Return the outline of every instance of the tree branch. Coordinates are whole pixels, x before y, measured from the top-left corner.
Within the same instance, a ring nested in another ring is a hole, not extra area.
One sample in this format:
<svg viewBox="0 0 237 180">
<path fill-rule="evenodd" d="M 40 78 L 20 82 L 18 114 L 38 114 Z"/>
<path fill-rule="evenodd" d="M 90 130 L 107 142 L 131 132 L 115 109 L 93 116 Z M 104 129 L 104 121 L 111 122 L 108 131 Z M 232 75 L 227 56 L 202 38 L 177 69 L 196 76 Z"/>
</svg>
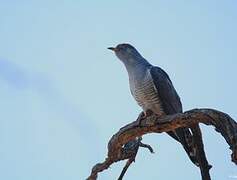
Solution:
<svg viewBox="0 0 237 180">
<path fill-rule="evenodd" d="M 125 145 L 131 141 L 137 140 L 136 138 L 149 133 L 159 133 L 171 131 L 183 127 L 191 127 L 194 139 L 199 156 L 199 162 L 200 164 L 202 177 L 208 177 L 210 166 L 207 161 L 205 155 L 202 141 L 201 136 L 201 132 L 199 128 L 198 123 L 203 123 L 206 125 L 210 125 L 214 126 L 216 131 L 220 133 L 225 139 L 229 146 L 232 151 L 231 157 L 233 162 L 237 165 L 237 123 L 228 115 L 222 112 L 212 109 L 194 109 L 187 112 L 171 115 L 169 115 L 159 118 L 154 114 L 142 120 L 140 115 L 137 120 L 127 125 L 122 128 L 114 135 L 113 135 L 108 144 L 108 152 L 107 157 L 103 163 L 96 164 L 92 169 L 90 176 L 89 175 L 88 180 L 96 180 L 98 173 L 108 168 L 112 164 L 116 162 L 121 160 L 130 159 L 134 156 L 134 152 L 126 151 Z M 208 180 L 207 178 L 203 178 L 203 180 Z"/>
<path fill-rule="evenodd" d="M 201 131 L 199 125 L 197 124 L 198 125 L 193 125 L 191 128 L 191 130 L 193 134 L 194 143 L 194 147 L 196 152 L 196 156 L 198 159 L 200 169 L 202 178 L 204 180 L 211 180 L 210 173 L 209 175 L 209 170 L 210 170 L 212 166 L 208 164 L 208 161 L 207 161 L 204 149 L 204 145 L 203 144 Z"/>
</svg>

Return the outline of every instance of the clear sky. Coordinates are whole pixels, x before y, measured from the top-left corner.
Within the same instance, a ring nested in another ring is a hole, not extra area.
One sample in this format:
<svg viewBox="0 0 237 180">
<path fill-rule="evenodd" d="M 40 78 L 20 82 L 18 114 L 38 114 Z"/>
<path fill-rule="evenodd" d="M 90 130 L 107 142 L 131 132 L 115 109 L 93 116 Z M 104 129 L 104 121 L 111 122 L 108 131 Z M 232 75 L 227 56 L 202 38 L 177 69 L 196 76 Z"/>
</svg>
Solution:
<svg viewBox="0 0 237 180">
<path fill-rule="evenodd" d="M 237 87 L 236 83 L 237 73 L 237 0 L 208 0 L 192 1 L 178 0 L 174 1 L 160 0 L 142 1 L 132 0 L 108 1 L 55 0 L 28 1 L 24 0 L 0 0 L 0 151 L 0 180 L 72 180 L 85 179 L 89 174 L 93 165 L 104 160 L 107 152 L 107 143 L 110 137 L 124 125 L 134 120 L 141 110 L 130 95 L 127 74 L 122 64 L 107 47 L 127 42 L 135 46 L 148 61 L 165 69 L 170 76 L 183 102 L 184 110 L 200 107 L 216 108 L 227 113 L 237 120 L 236 97 Z M 191 164 L 181 146 L 165 134 L 151 134 L 144 137 L 144 142 L 152 145 L 156 153 L 151 155 L 147 150 L 140 150 L 135 164 L 130 167 L 124 179 L 170 179 L 200 179 L 199 170 Z M 206 152 L 209 161 L 213 166 L 211 173 L 214 180 L 230 180 L 237 176 L 236 166 L 230 161 L 230 151 L 223 138 L 210 127 L 202 126 Z M 108 180 L 117 178 L 125 162 L 116 164 L 99 175 L 99 179 Z"/>
</svg>

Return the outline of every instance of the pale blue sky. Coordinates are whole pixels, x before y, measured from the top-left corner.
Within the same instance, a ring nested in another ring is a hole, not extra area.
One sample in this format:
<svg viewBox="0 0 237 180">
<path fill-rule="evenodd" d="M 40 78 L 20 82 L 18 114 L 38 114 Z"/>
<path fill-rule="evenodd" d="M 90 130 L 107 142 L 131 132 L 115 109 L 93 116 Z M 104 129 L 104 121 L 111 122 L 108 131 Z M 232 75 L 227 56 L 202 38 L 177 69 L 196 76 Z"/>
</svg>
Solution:
<svg viewBox="0 0 237 180">
<path fill-rule="evenodd" d="M 66 0 L 34 1 L 0 0 L 0 132 L 0 179 L 9 180 L 68 180 L 85 179 L 89 174 L 93 165 L 104 160 L 107 152 L 107 143 L 110 137 L 122 126 L 134 120 L 141 111 L 132 98 L 129 91 L 127 74 L 121 62 L 106 48 L 120 43 L 127 42 L 132 44 L 152 63 L 160 66 L 168 72 L 175 86 L 181 97 L 185 110 L 200 107 L 215 108 L 230 114 L 233 118 L 237 119 L 236 101 L 237 53 L 237 0 L 231 0 L 188 1 L 182 0 L 170 1 L 162 0 L 144 1 L 126 0 L 114 1 L 105 0 L 95 1 Z M 180 145 L 165 134 L 152 134 L 144 137 L 144 142 L 152 145 L 157 153 L 151 154 L 144 150 L 140 150 L 135 164 L 131 166 L 124 179 L 191 179 L 196 180 L 200 179 L 199 170 L 189 161 Z M 202 126 L 208 160 L 213 166 L 211 173 L 214 180 L 233 179 L 237 174 L 236 166 L 230 161 L 230 150 L 221 136 L 214 132 L 213 128 Z M 106 180 L 117 179 L 124 163 L 116 163 L 108 170 L 99 175 L 99 179 Z"/>
</svg>

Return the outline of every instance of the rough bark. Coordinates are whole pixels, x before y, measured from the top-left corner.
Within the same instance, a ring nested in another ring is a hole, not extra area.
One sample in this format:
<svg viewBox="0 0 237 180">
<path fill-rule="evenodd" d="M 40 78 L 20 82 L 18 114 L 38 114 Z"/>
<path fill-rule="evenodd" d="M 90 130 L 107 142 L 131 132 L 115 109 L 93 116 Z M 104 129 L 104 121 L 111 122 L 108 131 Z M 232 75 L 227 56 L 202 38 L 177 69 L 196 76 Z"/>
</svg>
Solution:
<svg viewBox="0 0 237 180">
<path fill-rule="evenodd" d="M 137 120 L 121 128 L 117 133 L 113 135 L 108 144 L 108 153 L 106 158 L 104 162 L 96 164 L 92 169 L 90 176 L 89 175 L 88 180 L 96 180 L 99 172 L 100 172 L 106 169 L 112 164 L 119 161 L 123 160 L 128 159 L 127 163 L 124 168 L 120 176 L 120 180 L 121 180 L 130 164 L 134 161 L 139 147 L 145 147 L 149 149 L 153 152 L 152 148 L 148 145 L 143 144 L 140 137 L 145 134 L 152 133 L 159 133 L 171 131 L 181 127 L 189 127 L 192 131 L 194 143 L 194 148 L 196 148 L 196 154 L 198 158 L 201 175 L 203 180 L 207 180 L 211 179 L 210 177 L 209 170 L 212 166 L 208 164 L 205 154 L 202 139 L 201 131 L 198 124 L 201 123 L 214 126 L 216 131 L 220 133 L 224 138 L 232 150 L 231 159 L 237 165 L 237 123 L 228 115 L 222 112 L 212 109 L 195 109 L 181 113 L 160 117 L 160 118 L 153 114 L 145 119 L 141 119 L 140 115 Z"/>
</svg>

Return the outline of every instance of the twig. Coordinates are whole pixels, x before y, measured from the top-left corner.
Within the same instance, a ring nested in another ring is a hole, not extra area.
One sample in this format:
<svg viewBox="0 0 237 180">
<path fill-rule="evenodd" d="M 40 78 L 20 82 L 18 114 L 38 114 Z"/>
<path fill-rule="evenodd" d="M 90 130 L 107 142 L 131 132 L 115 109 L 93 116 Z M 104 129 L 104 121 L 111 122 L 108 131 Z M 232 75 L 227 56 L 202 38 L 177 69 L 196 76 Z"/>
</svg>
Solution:
<svg viewBox="0 0 237 180">
<path fill-rule="evenodd" d="M 124 176 L 127 170 L 132 163 L 133 162 L 135 162 L 135 160 L 137 153 L 139 149 L 139 147 L 147 148 L 149 149 L 151 153 L 155 153 L 154 152 L 151 146 L 147 144 L 145 144 L 141 142 L 142 138 L 143 137 L 139 137 L 134 140 L 130 141 L 129 142 L 125 144 L 123 149 L 124 153 L 128 154 L 132 155 L 131 156 L 126 163 L 118 179 L 118 180 L 122 180 L 122 179 Z"/>
<path fill-rule="evenodd" d="M 130 160 L 127 160 L 126 164 L 123 169 L 118 179 L 118 180 L 122 180 L 127 170 L 131 164 L 134 160 L 132 159 L 128 159 Z"/>
<path fill-rule="evenodd" d="M 145 148 L 146 148 L 152 153 L 154 153 L 154 151 L 152 147 L 150 145 L 142 143 L 141 141 L 139 145 L 139 146 Z"/>
</svg>

